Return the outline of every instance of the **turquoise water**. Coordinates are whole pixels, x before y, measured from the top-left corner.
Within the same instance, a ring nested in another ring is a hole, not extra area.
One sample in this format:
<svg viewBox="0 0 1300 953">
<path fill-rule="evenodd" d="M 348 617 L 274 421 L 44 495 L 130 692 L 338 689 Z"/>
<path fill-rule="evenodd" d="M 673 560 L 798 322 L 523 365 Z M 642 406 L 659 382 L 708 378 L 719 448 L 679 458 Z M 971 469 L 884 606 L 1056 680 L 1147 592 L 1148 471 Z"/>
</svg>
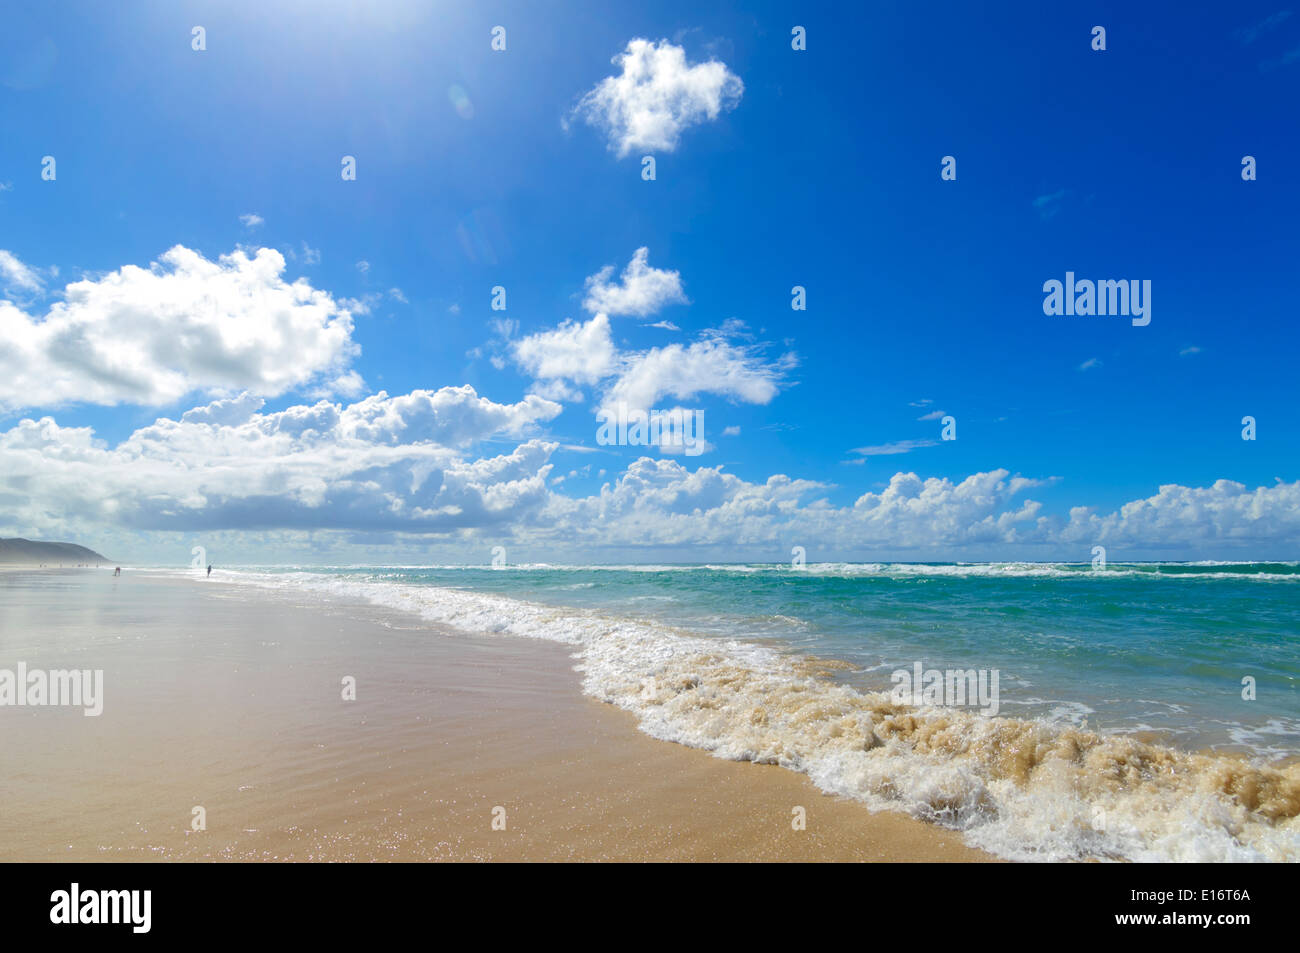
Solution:
<svg viewBox="0 0 1300 953">
<path fill-rule="evenodd" d="M 300 569 L 313 576 L 491 594 L 551 607 L 587 610 L 676 629 L 707 638 L 741 640 L 850 663 L 831 676 L 861 689 L 889 690 L 891 672 L 921 662 L 925 668 L 1000 671 L 1001 714 L 1081 725 L 1110 734 L 1140 733 L 1186 749 L 1224 749 L 1274 759 L 1300 754 L 1300 563 L 1115 564 L 1098 571 L 1085 564 L 885 564 L 684 566 Z M 1255 700 L 1242 699 L 1245 677 L 1255 679 Z"/>
</svg>

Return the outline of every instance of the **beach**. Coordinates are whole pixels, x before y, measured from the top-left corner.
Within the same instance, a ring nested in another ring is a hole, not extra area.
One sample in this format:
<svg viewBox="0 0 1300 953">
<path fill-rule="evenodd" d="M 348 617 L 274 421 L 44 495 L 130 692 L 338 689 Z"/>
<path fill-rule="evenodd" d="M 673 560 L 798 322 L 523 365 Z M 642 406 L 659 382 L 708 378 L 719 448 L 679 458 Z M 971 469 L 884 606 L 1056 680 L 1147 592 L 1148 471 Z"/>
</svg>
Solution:
<svg viewBox="0 0 1300 953">
<path fill-rule="evenodd" d="M 822 792 L 807 776 L 769 764 L 730 760 L 647 736 L 632 713 L 584 694 L 572 646 L 502 634 L 472 634 L 367 600 L 261 588 L 181 573 L 9 569 L 0 574 L 0 665 L 104 671 L 103 714 L 90 717 L 71 707 L 0 707 L 0 859 L 8 861 L 987 861 L 992 855 L 966 845 L 958 832 Z M 355 701 L 342 699 L 348 677 L 355 679 Z"/>
</svg>

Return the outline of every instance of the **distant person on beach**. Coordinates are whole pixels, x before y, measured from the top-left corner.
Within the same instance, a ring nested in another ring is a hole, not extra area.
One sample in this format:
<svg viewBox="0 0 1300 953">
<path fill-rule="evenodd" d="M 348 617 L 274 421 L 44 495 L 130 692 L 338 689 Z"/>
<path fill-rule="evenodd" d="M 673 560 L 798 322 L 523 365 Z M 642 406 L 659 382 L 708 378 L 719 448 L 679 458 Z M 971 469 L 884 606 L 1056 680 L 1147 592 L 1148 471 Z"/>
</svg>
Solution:
<svg viewBox="0 0 1300 953">
<path fill-rule="evenodd" d="M 211 564 L 210 563 L 207 567 L 207 576 L 210 577 L 213 568 Z"/>
<path fill-rule="evenodd" d="M 120 565 L 119 567 L 115 567 L 114 577 L 115 576 L 120 576 L 121 572 L 121 570 Z"/>
</svg>

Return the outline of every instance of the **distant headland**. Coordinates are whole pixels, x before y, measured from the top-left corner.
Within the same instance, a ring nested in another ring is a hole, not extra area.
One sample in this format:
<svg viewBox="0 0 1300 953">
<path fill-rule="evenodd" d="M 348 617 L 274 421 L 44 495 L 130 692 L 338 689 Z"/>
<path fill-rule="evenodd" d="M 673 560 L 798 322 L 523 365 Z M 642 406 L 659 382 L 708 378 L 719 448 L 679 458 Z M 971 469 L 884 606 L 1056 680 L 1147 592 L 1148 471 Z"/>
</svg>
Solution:
<svg viewBox="0 0 1300 953">
<path fill-rule="evenodd" d="M 92 566 L 113 563 L 108 558 L 86 547 L 72 543 L 35 541 L 19 538 L 0 538 L 0 565 L 51 566 Z"/>
</svg>

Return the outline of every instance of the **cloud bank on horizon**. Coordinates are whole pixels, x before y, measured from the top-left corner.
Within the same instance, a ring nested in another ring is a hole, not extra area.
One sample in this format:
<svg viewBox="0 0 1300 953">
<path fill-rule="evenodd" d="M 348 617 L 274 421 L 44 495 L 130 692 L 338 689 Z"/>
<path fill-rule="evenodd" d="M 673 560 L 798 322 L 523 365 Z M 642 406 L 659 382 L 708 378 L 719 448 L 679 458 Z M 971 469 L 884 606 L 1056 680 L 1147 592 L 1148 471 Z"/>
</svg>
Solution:
<svg viewBox="0 0 1300 953">
<path fill-rule="evenodd" d="M 671 459 L 638 458 L 594 495 L 568 497 L 552 483 L 557 442 L 533 435 L 562 410 L 559 404 L 531 394 L 515 404 L 497 404 L 464 385 L 391 397 L 382 392 L 349 405 L 324 401 L 261 414 L 261 400 L 248 394 L 189 410 L 178 420 L 161 418 L 110 448 L 88 428 L 62 427 L 51 417 L 23 420 L 0 435 L 6 523 L 13 529 L 41 536 L 118 530 L 191 534 L 224 531 L 393 533 L 455 541 L 488 540 L 570 552 L 720 549 L 780 562 L 785 543 L 807 541 L 830 558 L 885 552 L 928 555 L 1007 547 L 1023 552 L 1083 552 L 1093 545 L 1165 549 L 1218 543 L 1248 547 L 1300 538 L 1300 482 L 1252 489 L 1226 479 L 1198 489 L 1170 484 L 1109 514 L 1080 505 L 1063 517 L 1047 515 L 1027 494 L 1051 481 L 1014 476 L 1004 469 L 972 474 L 959 482 L 898 471 L 881 492 L 865 492 L 848 507 L 829 504 L 826 484 L 774 474 L 762 482 L 745 481 L 718 465 L 691 468 Z M 508 452 L 481 455 L 486 441 L 503 437 L 521 440 Z"/>
</svg>

